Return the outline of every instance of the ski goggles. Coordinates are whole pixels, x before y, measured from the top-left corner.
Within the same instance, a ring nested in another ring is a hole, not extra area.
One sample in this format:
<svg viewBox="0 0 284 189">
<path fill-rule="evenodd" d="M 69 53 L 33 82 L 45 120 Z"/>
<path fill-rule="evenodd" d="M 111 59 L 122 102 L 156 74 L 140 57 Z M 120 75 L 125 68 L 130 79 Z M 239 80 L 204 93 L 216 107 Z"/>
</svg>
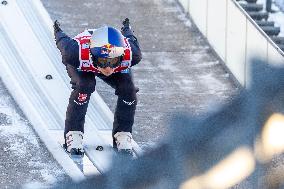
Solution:
<svg viewBox="0 0 284 189">
<path fill-rule="evenodd" d="M 110 58 L 104 58 L 98 57 L 96 62 L 98 67 L 103 68 L 108 68 L 106 67 L 114 68 L 118 67 L 120 63 L 120 57 Z"/>
</svg>

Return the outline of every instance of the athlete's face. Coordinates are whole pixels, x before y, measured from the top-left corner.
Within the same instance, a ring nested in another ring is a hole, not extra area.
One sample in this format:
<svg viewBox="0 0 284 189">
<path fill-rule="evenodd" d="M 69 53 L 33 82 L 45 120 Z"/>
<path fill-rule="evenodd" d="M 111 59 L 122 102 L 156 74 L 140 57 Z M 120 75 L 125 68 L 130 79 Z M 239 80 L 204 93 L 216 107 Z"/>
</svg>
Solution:
<svg viewBox="0 0 284 189">
<path fill-rule="evenodd" d="M 107 68 L 102 68 L 98 67 L 99 70 L 103 75 L 108 76 L 109 76 L 114 73 L 114 68 L 106 67 Z"/>
</svg>

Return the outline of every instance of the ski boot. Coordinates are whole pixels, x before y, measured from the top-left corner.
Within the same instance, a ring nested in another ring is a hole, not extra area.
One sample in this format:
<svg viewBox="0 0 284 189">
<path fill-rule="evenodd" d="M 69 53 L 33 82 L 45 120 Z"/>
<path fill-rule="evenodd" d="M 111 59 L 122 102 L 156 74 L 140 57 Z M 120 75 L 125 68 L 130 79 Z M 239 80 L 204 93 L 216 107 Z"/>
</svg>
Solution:
<svg viewBox="0 0 284 189">
<path fill-rule="evenodd" d="M 67 142 L 64 145 L 65 150 L 72 156 L 84 156 L 83 141 L 83 133 L 80 131 L 69 131 L 66 135 L 65 141 Z"/>
<path fill-rule="evenodd" d="M 134 154 L 132 144 L 132 134 L 129 132 L 117 132 L 114 136 L 116 144 L 118 154 L 119 154 L 133 158 L 134 156 Z"/>
</svg>

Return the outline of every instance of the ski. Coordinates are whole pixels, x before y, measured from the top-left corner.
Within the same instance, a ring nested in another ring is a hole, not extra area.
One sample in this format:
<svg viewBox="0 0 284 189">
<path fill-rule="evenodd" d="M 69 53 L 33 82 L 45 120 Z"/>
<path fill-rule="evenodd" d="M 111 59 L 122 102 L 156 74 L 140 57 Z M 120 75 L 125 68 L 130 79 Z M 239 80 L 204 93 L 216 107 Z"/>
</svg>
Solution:
<svg viewBox="0 0 284 189">
<path fill-rule="evenodd" d="M 64 141 L 63 134 L 63 130 L 55 130 L 51 131 L 53 136 L 55 136 L 57 141 L 59 142 L 61 146 L 64 150 L 77 166 L 80 170 L 85 176 L 97 174 L 102 174 L 109 170 L 110 166 L 111 166 L 112 160 L 117 155 L 112 145 L 112 138 L 111 131 L 107 130 L 103 131 L 95 131 L 92 129 L 86 129 L 83 146 L 85 152 L 84 156 L 76 155 L 72 155 L 66 151 L 63 145 Z M 134 159 L 135 159 L 142 155 L 142 151 L 135 141 L 133 141 L 133 145 Z"/>
<path fill-rule="evenodd" d="M 61 145 L 64 150 L 77 166 L 84 175 L 87 176 L 95 175 L 100 173 L 94 166 L 93 164 L 88 157 L 89 156 L 83 155 L 72 155 L 68 152 L 66 150 L 64 146 L 62 145 Z"/>
<path fill-rule="evenodd" d="M 72 155 L 68 152 L 66 150 L 64 146 L 63 147 L 64 142 L 64 138 L 63 135 L 64 131 L 62 130 L 50 130 L 55 139 L 59 144 L 64 151 L 74 163 L 78 168 L 84 175 L 84 176 L 88 177 L 88 176 L 101 174 L 101 172 L 96 168 L 85 152 L 85 155 Z"/>
</svg>

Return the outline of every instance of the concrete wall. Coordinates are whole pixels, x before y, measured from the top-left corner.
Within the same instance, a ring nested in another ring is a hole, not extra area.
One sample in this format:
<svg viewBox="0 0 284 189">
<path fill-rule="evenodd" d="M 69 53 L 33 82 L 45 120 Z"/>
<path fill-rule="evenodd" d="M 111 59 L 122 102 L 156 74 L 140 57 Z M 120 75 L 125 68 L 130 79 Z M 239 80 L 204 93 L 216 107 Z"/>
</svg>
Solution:
<svg viewBox="0 0 284 189">
<path fill-rule="evenodd" d="M 238 4 L 238 3 L 233 0 L 178 0 L 184 9 L 185 12 L 189 14 L 201 32 L 208 40 L 210 44 L 238 80 L 243 86 L 248 87 L 250 82 L 250 76 L 249 65 L 252 58 L 258 58 L 266 61 L 271 64 L 282 63 L 284 64 L 284 53 L 257 25 Z"/>
</svg>

